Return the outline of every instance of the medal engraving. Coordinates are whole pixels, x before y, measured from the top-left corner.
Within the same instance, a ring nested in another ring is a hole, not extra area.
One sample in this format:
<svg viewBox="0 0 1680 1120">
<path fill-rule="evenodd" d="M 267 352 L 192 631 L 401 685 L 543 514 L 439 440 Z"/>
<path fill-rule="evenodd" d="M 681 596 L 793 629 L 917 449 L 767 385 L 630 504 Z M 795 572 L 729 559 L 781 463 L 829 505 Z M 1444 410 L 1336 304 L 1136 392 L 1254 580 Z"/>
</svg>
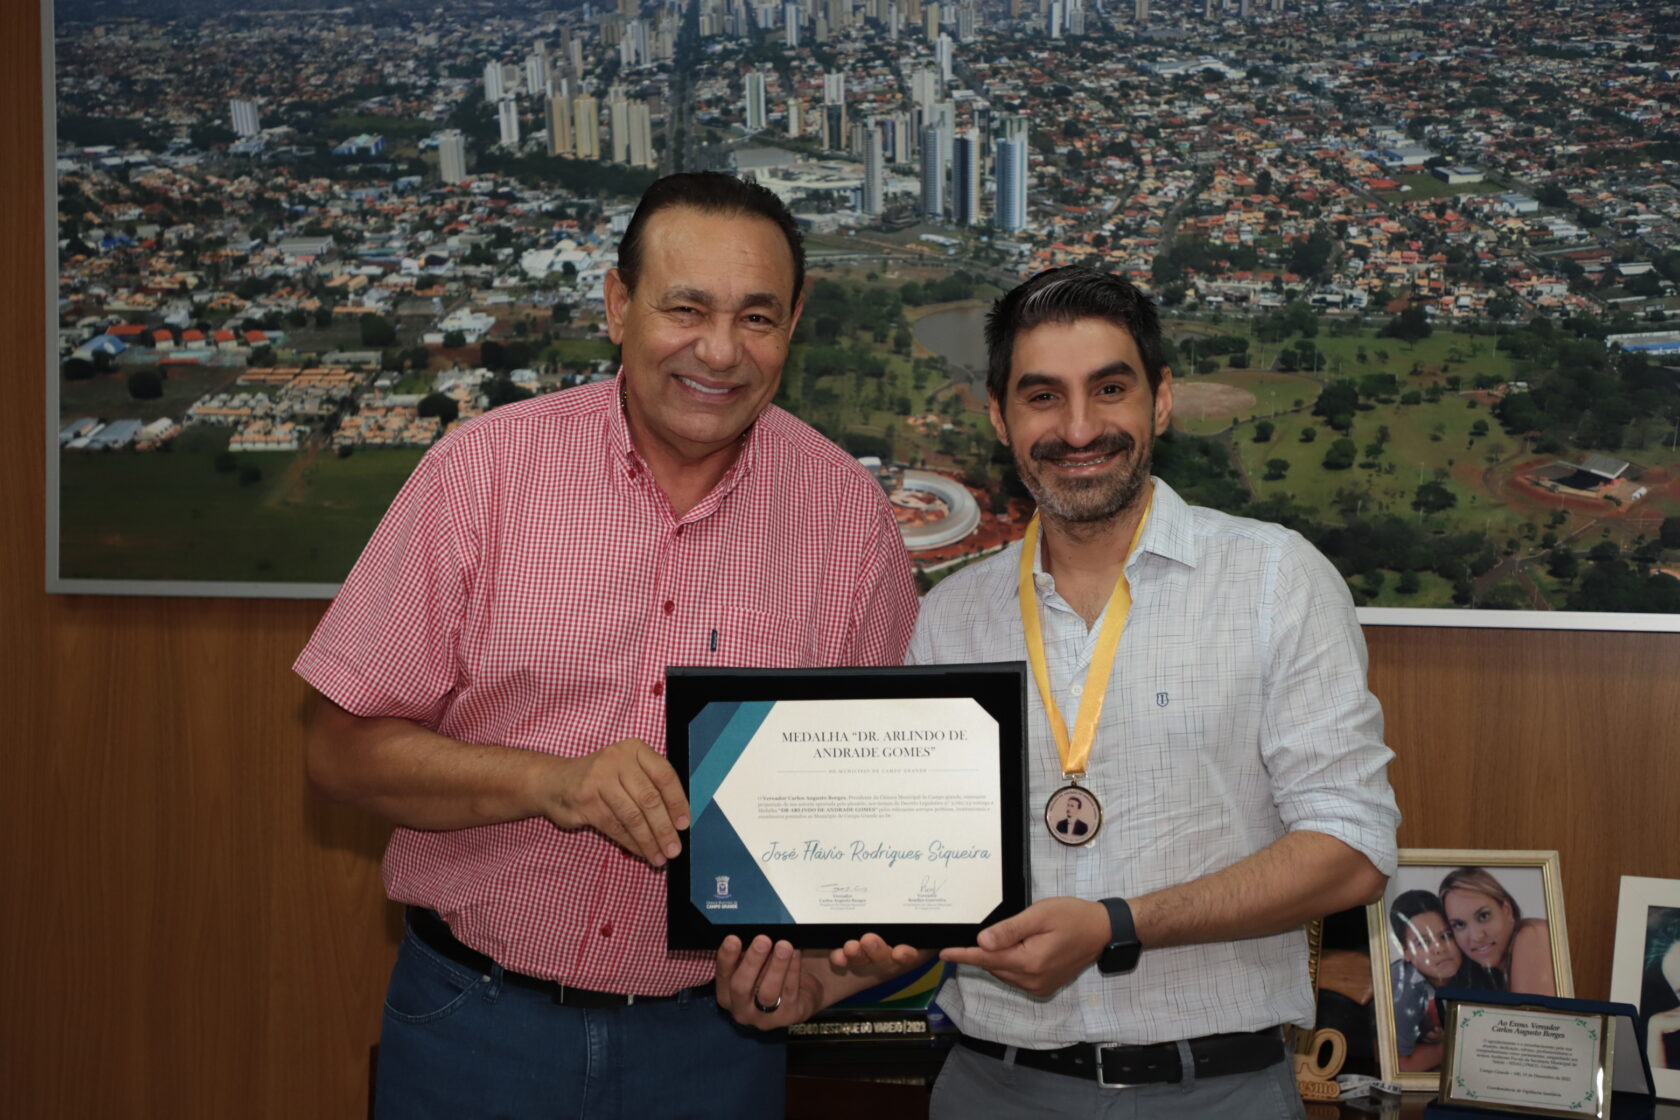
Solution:
<svg viewBox="0 0 1680 1120">
<path fill-rule="evenodd" d="M 1067 846 L 1079 846 L 1089 843 L 1100 830 L 1103 815 L 1101 805 L 1088 789 L 1072 783 L 1055 791 L 1046 802 L 1044 820 L 1052 838 Z"/>
</svg>

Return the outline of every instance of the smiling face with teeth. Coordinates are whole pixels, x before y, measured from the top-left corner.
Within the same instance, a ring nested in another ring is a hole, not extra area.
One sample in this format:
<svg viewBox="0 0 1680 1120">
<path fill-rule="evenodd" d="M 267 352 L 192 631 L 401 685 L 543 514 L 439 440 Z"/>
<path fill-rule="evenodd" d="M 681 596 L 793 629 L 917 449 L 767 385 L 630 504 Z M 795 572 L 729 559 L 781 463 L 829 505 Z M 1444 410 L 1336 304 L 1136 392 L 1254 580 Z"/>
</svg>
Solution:
<svg viewBox="0 0 1680 1120">
<path fill-rule="evenodd" d="M 989 412 L 1000 439 L 1012 449 L 1018 471 L 1046 519 L 1069 525 L 1089 525 L 1110 521 L 1135 507 L 1148 481 L 1154 439 L 1166 430 L 1172 407 L 1171 372 L 1163 368 L 1158 388 L 1152 393 L 1139 348 L 1128 329 L 1102 318 L 1086 317 L 1067 322 L 1047 322 L 1021 331 L 1014 338 L 1008 383 L 1001 398 L 992 397 Z"/>
<path fill-rule="evenodd" d="M 628 287 L 616 269 L 606 277 L 606 304 L 610 338 L 621 346 L 627 418 L 636 446 L 674 505 L 692 505 L 723 475 L 738 454 L 739 438 L 775 396 L 801 305 L 793 302 L 794 261 L 783 233 L 769 220 L 746 213 L 713 213 L 680 204 L 653 214 L 645 228 L 635 288 Z M 704 485 L 691 502 L 677 494 Z"/>
</svg>

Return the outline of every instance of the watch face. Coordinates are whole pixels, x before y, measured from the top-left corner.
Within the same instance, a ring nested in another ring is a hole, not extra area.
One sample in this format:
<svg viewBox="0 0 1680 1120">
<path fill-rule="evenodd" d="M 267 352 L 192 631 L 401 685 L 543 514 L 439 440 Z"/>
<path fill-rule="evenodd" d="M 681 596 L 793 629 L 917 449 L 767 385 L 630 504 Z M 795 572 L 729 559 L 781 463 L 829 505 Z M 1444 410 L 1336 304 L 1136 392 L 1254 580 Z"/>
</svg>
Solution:
<svg viewBox="0 0 1680 1120">
<path fill-rule="evenodd" d="M 1106 975 L 1128 972 L 1136 966 L 1141 952 L 1141 944 L 1137 939 L 1129 907 L 1123 899 L 1109 898 L 1102 901 L 1109 914 L 1112 940 L 1099 956 L 1098 963 L 1099 971 Z"/>
<path fill-rule="evenodd" d="M 1098 963 L 1099 971 L 1104 974 L 1114 974 L 1127 972 L 1136 967 L 1141 951 L 1141 945 L 1135 941 L 1107 946 L 1099 958 Z"/>
</svg>

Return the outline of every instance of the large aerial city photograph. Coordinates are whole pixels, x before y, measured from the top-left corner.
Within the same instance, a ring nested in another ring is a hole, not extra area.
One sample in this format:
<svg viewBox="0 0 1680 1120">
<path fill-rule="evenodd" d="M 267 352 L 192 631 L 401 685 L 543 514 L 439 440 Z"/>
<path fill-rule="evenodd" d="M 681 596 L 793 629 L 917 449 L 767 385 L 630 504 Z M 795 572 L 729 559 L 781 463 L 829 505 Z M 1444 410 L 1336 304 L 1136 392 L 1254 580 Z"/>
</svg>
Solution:
<svg viewBox="0 0 1680 1120">
<path fill-rule="evenodd" d="M 505 0 L 240 0 L 54 0 L 52 32 L 56 261 L 52 274 L 52 577 L 61 589 L 183 587 L 207 594 L 325 594 L 344 577 L 397 490 L 434 441 L 488 409 L 617 375 L 602 293 L 637 196 L 663 173 L 714 169 L 752 178 L 781 197 L 800 223 L 809 264 L 803 311 L 776 402 L 858 458 L 892 501 L 922 589 L 1022 536 L 1033 505 L 988 422 L 983 324 L 993 299 L 1043 268 L 1077 263 L 1128 277 L 1160 305 L 1176 406 L 1154 470 L 1192 502 L 1292 526 L 1332 558 L 1360 607 L 1680 615 L 1680 8 L 1669 0 L 768 0 L 620 0 L 613 4 Z"/>
</svg>

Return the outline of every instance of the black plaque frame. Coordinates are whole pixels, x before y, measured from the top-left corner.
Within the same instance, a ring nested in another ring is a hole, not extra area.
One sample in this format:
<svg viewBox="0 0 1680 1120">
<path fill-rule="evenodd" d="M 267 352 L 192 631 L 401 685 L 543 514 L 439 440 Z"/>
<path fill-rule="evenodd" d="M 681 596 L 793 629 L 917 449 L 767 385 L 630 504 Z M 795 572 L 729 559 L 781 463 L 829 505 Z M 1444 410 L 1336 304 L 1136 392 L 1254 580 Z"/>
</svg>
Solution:
<svg viewBox="0 0 1680 1120">
<path fill-rule="evenodd" d="M 1023 661 L 979 664 L 801 669 L 761 669 L 670 667 L 666 672 L 667 755 L 688 794 L 691 783 L 689 725 L 707 704 L 718 701 L 944 698 L 971 698 L 999 723 L 998 765 L 1002 806 L 1002 901 L 980 923 L 894 923 L 867 928 L 839 923 L 770 924 L 728 921 L 728 911 L 707 915 L 691 902 L 691 835 L 683 835 L 683 851 L 667 865 L 668 947 L 674 950 L 714 950 L 731 932 L 747 940 L 760 933 L 789 942 L 797 948 L 826 949 L 872 931 L 891 943 L 930 949 L 973 944 L 979 930 L 1025 908 L 1030 901 L 1028 870 L 1028 818 L 1032 815 L 1026 803 L 1026 666 Z"/>
</svg>

